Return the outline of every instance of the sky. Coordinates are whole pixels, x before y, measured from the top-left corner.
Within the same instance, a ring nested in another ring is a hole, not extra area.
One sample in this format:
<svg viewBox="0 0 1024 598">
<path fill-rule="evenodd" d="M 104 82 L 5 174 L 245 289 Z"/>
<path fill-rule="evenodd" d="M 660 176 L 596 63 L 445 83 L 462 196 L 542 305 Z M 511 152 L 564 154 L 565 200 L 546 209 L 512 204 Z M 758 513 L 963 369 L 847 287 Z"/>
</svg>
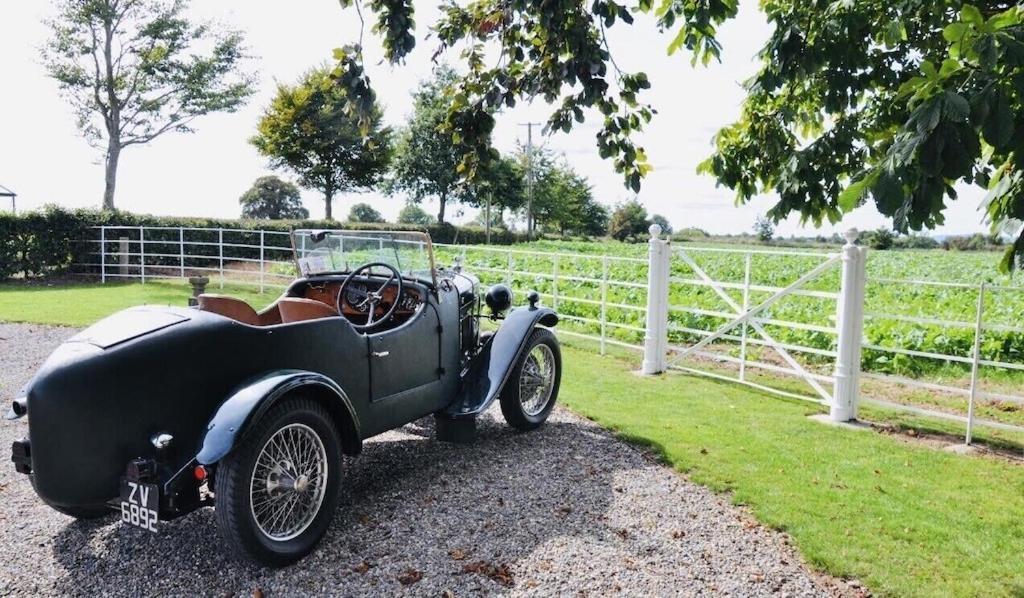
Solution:
<svg viewBox="0 0 1024 598">
<path fill-rule="evenodd" d="M 247 67 L 259 76 L 258 93 L 238 112 L 208 115 L 195 122 L 196 133 L 164 135 L 147 146 L 133 146 L 122 152 L 115 204 L 122 210 L 163 215 L 238 217 L 238 198 L 258 176 L 274 173 L 247 141 L 280 82 L 293 83 L 310 68 L 330 60 L 332 49 L 358 40 L 359 24 L 355 11 L 342 9 L 336 0 L 273 1 L 265 0 L 219 0 L 192 3 L 191 14 L 243 31 L 252 58 Z M 645 70 L 653 85 L 642 97 L 659 112 L 639 139 L 654 167 L 638 197 L 650 213 L 665 215 L 675 228 L 698 227 L 715 234 L 750 232 L 755 218 L 773 205 L 769 195 L 737 207 L 732 190 L 716 187 L 713 178 L 695 173 L 697 165 L 711 153 L 713 133 L 738 117 L 743 96 L 741 83 L 757 71 L 756 53 L 771 31 L 754 0 L 743 0 L 738 18 L 721 28 L 722 63 L 693 68 L 685 52 L 669 57 L 665 50 L 670 40 L 642 16 L 633 27 L 616 26 L 610 33 L 611 51 L 623 71 Z M 102 154 L 87 144 L 76 127 L 72 112 L 41 65 L 39 49 L 51 34 L 42 20 L 54 11 L 47 1 L 19 2 L 0 2 L 0 137 L 0 184 L 16 192 L 19 211 L 53 203 L 69 207 L 99 207 L 103 191 Z M 434 40 L 429 39 L 429 25 L 437 20 L 437 0 L 416 1 L 417 48 L 404 65 L 394 67 L 381 60 L 382 52 L 368 25 L 365 39 L 368 74 L 384 106 L 386 124 L 400 127 L 411 113 L 411 91 L 430 74 Z M 591 181 L 596 199 L 610 206 L 633 197 L 609 163 L 598 156 L 594 137 L 599 123 L 594 119 L 569 132 L 542 138 L 535 129 L 534 141 L 566 157 L 572 166 Z M 526 140 L 526 128 L 520 123 L 545 121 L 551 109 L 540 101 L 498 114 L 493 143 L 507 153 Z M 959 199 L 949 203 L 945 225 L 934 231 L 939 234 L 958 234 L 987 230 L 978 207 L 982 190 L 962 188 Z M 871 230 L 889 223 L 869 205 L 848 214 L 842 223 L 816 228 L 792 218 L 776 227 L 779 235 L 827 235 L 854 227 Z M 392 221 L 406 200 L 373 193 L 350 193 L 335 198 L 334 214 L 344 216 L 355 202 L 369 202 Z M 303 190 L 303 201 L 313 217 L 323 217 L 323 199 L 314 191 Z M 476 210 L 452 206 L 448 212 L 455 223 L 473 219 Z M 437 207 L 428 201 L 424 207 L 433 213 Z"/>
</svg>

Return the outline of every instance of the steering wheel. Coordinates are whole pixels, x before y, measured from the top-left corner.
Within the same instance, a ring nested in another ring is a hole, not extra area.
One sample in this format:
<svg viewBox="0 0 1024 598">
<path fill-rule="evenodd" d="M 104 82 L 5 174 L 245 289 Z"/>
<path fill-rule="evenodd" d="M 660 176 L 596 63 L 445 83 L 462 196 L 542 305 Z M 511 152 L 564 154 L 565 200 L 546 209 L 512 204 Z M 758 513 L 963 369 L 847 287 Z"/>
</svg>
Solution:
<svg viewBox="0 0 1024 598">
<path fill-rule="evenodd" d="M 376 262 L 365 264 L 352 271 L 346 278 L 340 287 L 337 299 L 337 309 L 339 313 L 344 313 L 342 308 L 347 299 L 347 293 L 352 282 L 361 276 L 369 284 L 373 283 L 372 272 L 374 268 L 382 268 L 391 272 L 388 280 L 374 291 L 355 289 L 350 289 L 353 293 L 362 296 L 362 300 L 357 304 L 351 306 L 359 311 L 367 310 L 367 320 L 365 324 L 358 324 L 352 321 L 352 325 L 357 331 L 365 332 L 378 327 L 391 319 L 403 295 L 404 287 L 403 279 L 399 271 L 389 264 Z M 383 304 L 383 295 L 384 289 L 397 282 L 397 292 L 387 311 L 379 318 L 375 319 L 376 309 Z"/>
</svg>

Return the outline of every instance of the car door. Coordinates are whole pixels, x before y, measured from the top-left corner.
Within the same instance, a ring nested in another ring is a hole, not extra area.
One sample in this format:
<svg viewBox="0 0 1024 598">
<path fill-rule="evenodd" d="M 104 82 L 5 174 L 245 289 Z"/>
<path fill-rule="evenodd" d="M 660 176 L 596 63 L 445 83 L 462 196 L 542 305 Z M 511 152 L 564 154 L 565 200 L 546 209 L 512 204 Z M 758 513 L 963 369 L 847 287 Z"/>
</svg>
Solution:
<svg viewBox="0 0 1024 598">
<path fill-rule="evenodd" d="M 439 321 L 436 308 L 431 302 L 421 306 L 411 320 L 398 328 L 370 335 L 368 339 L 370 370 L 371 404 L 378 418 L 390 428 L 400 425 L 441 408 L 441 382 Z"/>
</svg>

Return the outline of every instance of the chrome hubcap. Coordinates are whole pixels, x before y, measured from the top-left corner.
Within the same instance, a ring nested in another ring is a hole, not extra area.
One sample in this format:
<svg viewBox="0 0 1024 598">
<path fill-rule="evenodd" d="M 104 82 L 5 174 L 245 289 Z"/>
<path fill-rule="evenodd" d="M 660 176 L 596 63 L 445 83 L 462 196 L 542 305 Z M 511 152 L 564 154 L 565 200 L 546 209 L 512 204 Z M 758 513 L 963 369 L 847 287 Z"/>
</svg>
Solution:
<svg viewBox="0 0 1024 598">
<path fill-rule="evenodd" d="M 296 423 L 287 425 L 274 433 L 261 450 L 252 473 L 250 488 L 250 503 L 252 515 L 260 531 L 268 538 L 275 541 L 285 541 L 296 537 L 306 530 L 316 517 L 322 503 L 326 490 L 328 467 L 325 447 L 317 434 L 308 426 Z"/>
<path fill-rule="evenodd" d="M 554 384 L 555 374 L 555 363 L 552 351 L 546 344 L 538 344 L 529 353 L 524 363 L 520 378 L 520 401 L 524 412 L 530 416 L 536 416 L 545 410 L 550 400 Z"/>
</svg>

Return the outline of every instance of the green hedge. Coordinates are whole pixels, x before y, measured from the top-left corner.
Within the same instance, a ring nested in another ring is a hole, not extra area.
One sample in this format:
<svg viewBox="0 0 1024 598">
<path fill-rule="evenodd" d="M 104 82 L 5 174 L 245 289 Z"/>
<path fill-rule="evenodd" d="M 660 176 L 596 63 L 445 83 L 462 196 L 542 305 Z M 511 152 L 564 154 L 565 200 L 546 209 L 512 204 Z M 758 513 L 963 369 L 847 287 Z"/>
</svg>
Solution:
<svg viewBox="0 0 1024 598">
<path fill-rule="evenodd" d="M 87 209 L 70 210 L 50 205 L 42 210 L 18 215 L 0 214 L 0 280 L 17 275 L 32 276 L 65 272 L 72 264 L 96 261 L 89 253 L 98 251 L 97 244 L 89 242 L 99 238 L 94 226 L 115 226 L 176 227 L 287 232 L 297 228 L 327 229 L 336 228 L 363 230 L 419 230 L 428 232 L 435 243 L 480 244 L 486 242 L 486 231 L 478 227 L 457 227 L 447 223 L 424 226 L 326 221 L 322 220 L 243 220 L 156 216 Z M 175 253 L 179 252 L 177 231 L 147 231 L 146 236 L 146 254 Z M 525 240 L 522 235 L 499 229 L 492 229 L 491 244 L 511 244 Z M 224 243 L 253 244 L 257 241 L 256 235 L 243 233 L 224 233 Z M 123 235 L 116 230 L 108 241 L 107 252 L 117 252 L 117 236 L 127 236 L 133 241 L 138 241 L 138 232 L 126 230 Z M 258 249 L 234 248 L 234 253 L 226 253 L 225 257 L 258 257 Z M 266 245 L 289 247 L 287 237 L 275 235 L 266 237 Z M 189 254 L 216 255 L 217 247 L 191 246 Z M 147 255 L 147 265 L 179 263 L 176 258 L 161 258 Z M 190 231 L 188 241 L 218 241 L 218 234 L 211 231 L 208 239 Z M 166 248 L 159 241 L 167 241 Z M 280 259 L 279 255 L 267 258 Z"/>
</svg>

